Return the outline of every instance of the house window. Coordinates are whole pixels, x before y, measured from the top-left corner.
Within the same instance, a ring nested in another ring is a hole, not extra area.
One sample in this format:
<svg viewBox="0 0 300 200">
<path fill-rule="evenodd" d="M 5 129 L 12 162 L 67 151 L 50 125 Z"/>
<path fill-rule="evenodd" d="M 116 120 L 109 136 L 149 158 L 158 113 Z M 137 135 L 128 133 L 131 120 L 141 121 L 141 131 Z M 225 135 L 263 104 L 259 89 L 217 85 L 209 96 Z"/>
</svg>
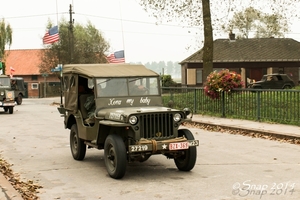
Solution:
<svg viewBox="0 0 300 200">
<path fill-rule="evenodd" d="M 196 83 L 199 84 L 203 83 L 202 76 L 202 69 L 197 69 L 196 74 Z"/>
<path fill-rule="evenodd" d="M 36 75 L 32 75 L 31 78 L 31 80 L 38 80 L 38 76 Z"/>
<path fill-rule="evenodd" d="M 31 85 L 31 89 L 38 89 L 38 83 L 32 83 Z"/>
<path fill-rule="evenodd" d="M 196 83 L 196 69 L 187 69 L 187 85 L 195 85 Z"/>
</svg>

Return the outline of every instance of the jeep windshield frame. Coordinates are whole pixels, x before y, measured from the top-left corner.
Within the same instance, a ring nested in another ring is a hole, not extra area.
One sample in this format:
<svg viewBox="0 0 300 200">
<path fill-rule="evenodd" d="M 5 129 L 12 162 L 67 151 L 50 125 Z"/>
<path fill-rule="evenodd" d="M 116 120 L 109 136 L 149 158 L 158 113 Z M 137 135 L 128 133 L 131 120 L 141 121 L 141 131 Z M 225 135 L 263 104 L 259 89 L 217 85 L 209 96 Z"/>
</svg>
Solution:
<svg viewBox="0 0 300 200">
<path fill-rule="evenodd" d="M 149 96 L 155 96 L 160 95 L 159 82 L 159 77 L 155 76 L 156 77 L 138 77 L 108 78 L 96 78 L 96 93 L 97 97 L 122 97 Z"/>
<path fill-rule="evenodd" d="M 10 81 L 10 78 L 8 77 L 0 77 L 0 88 L 9 88 L 11 87 L 10 83 L 11 85 Z"/>
</svg>

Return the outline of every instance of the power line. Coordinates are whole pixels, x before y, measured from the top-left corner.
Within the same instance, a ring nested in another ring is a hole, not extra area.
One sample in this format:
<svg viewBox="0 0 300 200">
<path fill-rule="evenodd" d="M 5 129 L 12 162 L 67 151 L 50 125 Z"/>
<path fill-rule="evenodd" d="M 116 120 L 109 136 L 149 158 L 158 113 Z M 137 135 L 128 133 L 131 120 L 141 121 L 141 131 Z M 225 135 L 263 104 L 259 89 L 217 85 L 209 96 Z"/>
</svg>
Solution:
<svg viewBox="0 0 300 200">
<path fill-rule="evenodd" d="M 10 19 L 25 18 L 39 17 L 46 16 L 57 15 L 57 13 L 50 13 L 46 14 L 42 14 L 34 15 L 18 16 L 4 17 L 6 19 Z M 61 12 L 63 13 L 58 13 L 60 14 L 64 14 L 67 12 Z"/>
<path fill-rule="evenodd" d="M 112 20 L 121 21 L 121 20 L 123 21 L 136 23 L 147 24 L 154 25 L 165 26 L 176 27 L 193 28 L 197 29 L 200 27 L 188 26 L 179 25 L 167 24 L 162 24 L 150 22 L 140 21 L 134 20 L 122 19 L 110 17 L 101 16 L 93 15 L 88 14 L 76 13 L 78 15 L 92 17 L 105 19 Z"/>
</svg>

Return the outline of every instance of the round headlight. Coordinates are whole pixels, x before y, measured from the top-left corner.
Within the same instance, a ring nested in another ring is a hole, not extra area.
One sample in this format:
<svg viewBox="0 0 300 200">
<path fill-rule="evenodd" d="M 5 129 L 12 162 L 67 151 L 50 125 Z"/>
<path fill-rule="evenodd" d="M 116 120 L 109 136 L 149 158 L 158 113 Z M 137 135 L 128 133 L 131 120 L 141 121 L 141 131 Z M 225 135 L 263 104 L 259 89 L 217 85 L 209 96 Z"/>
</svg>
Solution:
<svg viewBox="0 0 300 200">
<path fill-rule="evenodd" d="M 138 120 L 136 116 L 130 116 L 129 121 L 129 122 L 131 125 L 135 125 L 136 124 Z"/>
<path fill-rule="evenodd" d="M 181 115 L 178 113 L 176 113 L 173 118 L 175 122 L 177 122 L 181 120 Z"/>
<path fill-rule="evenodd" d="M 5 95 L 4 94 L 3 90 L 1 93 L 1 96 Z"/>
</svg>

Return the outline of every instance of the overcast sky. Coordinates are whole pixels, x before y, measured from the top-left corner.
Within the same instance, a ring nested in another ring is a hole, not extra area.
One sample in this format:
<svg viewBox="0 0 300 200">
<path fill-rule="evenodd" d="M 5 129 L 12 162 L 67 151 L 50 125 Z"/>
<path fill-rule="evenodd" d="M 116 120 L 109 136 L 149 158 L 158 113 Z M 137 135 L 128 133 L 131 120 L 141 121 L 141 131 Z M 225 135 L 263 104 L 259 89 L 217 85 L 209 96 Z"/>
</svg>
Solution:
<svg viewBox="0 0 300 200">
<path fill-rule="evenodd" d="M 155 25 L 156 20 L 143 10 L 139 4 L 137 0 L 39 0 L 0 0 L 1 9 L 0 12 L 0 18 L 4 18 L 12 27 L 13 31 L 13 43 L 10 49 L 43 49 L 42 38 L 45 34 L 48 18 L 55 24 L 63 18 L 69 21 L 69 5 L 72 4 L 74 13 L 73 16 L 75 23 L 80 23 L 84 25 L 89 19 L 96 28 L 100 30 L 111 45 L 111 52 L 124 49 L 126 62 L 138 62 L 140 61 L 144 63 L 150 61 L 181 61 L 199 49 L 199 44 L 202 40 L 202 36 L 194 35 L 196 28 L 183 28 L 177 25 L 164 22 L 163 25 Z M 300 31 L 294 33 L 288 36 L 300 41 Z M 219 37 L 227 38 L 227 34 L 224 34 Z"/>
</svg>

